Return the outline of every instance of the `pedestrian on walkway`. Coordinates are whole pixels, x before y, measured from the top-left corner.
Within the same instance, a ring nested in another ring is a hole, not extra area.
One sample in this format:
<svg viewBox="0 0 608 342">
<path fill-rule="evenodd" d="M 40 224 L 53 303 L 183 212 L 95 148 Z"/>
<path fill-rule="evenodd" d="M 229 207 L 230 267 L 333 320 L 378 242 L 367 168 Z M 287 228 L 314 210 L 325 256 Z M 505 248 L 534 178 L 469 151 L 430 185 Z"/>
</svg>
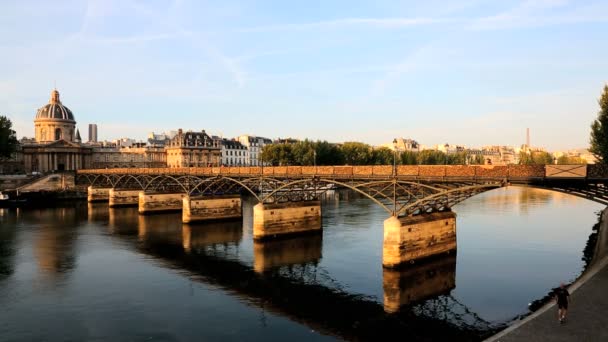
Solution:
<svg viewBox="0 0 608 342">
<path fill-rule="evenodd" d="M 558 319 L 561 325 L 565 322 L 568 307 L 570 300 L 570 296 L 565 284 L 561 283 L 559 288 L 555 289 L 554 295 L 558 308 Z"/>
</svg>

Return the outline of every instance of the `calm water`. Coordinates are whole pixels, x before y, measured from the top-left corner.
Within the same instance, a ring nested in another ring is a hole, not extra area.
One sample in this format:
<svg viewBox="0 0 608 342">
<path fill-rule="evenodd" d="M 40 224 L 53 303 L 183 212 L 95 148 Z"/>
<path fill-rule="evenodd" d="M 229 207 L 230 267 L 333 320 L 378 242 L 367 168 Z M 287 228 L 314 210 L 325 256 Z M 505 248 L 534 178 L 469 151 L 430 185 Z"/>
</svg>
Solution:
<svg viewBox="0 0 608 342">
<path fill-rule="evenodd" d="M 110 209 L 105 205 L 76 204 L 69 208 L 34 210 L 0 210 L 0 341 L 114 341 L 297 340 L 372 339 L 395 332 L 410 340 L 435 340 L 448 334 L 452 340 L 478 340 L 494 328 L 526 312 L 528 303 L 544 295 L 561 281 L 571 281 L 579 275 L 583 267 L 582 252 L 601 206 L 589 201 L 553 192 L 515 187 L 510 187 L 481 194 L 457 205 L 458 254 L 396 272 L 382 270 L 382 222 L 388 215 L 372 202 L 348 192 L 338 192 L 323 199 L 323 235 L 259 243 L 252 241 L 252 201 L 244 202 L 244 221 L 182 226 L 179 214 L 139 216 L 136 208 Z"/>
</svg>

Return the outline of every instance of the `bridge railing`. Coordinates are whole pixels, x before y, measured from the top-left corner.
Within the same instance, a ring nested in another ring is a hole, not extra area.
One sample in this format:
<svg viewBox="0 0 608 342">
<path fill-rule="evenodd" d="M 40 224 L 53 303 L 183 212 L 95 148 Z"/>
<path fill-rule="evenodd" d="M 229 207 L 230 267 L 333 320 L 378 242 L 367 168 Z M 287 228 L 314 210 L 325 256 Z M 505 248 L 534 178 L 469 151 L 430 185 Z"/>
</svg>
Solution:
<svg viewBox="0 0 608 342">
<path fill-rule="evenodd" d="M 403 179 L 461 179 L 465 180 L 478 179 L 497 179 L 520 180 L 544 178 L 548 175 L 544 165 L 508 165 L 504 166 L 468 165 L 401 165 L 394 167 L 390 165 L 370 165 L 368 166 L 315 166 L 237 167 L 202 167 L 180 168 L 128 168 L 106 169 L 89 169 L 77 170 L 78 174 L 120 174 L 143 175 L 164 175 L 168 174 L 176 175 L 211 176 L 218 175 L 240 177 L 262 175 L 266 177 L 283 177 L 294 178 L 304 176 L 314 176 L 345 179 L 350 178 L 385 178 L 394 176 Z M 594 175 L 600 173 L 595 171 Z"/>
</svg>

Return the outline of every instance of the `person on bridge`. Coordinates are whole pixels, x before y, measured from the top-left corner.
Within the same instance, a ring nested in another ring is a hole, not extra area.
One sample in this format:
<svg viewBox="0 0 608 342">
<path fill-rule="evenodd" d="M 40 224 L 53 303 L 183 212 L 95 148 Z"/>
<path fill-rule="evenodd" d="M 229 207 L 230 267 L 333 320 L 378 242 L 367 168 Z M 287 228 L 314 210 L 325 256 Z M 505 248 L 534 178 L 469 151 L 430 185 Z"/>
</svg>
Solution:
<svg viewBox="0 0 608 342">
<path fill-rule="evenodd" d="M 570 300 L 570 296 L 568 292 L 564 283 L 561 283 L 559 288 L 556 289 L 554 293 L 555 299 L 557 303 L 558 307 L 558 319 L 561 324 L 565 322 L 568 306 Z"/>
</svg>

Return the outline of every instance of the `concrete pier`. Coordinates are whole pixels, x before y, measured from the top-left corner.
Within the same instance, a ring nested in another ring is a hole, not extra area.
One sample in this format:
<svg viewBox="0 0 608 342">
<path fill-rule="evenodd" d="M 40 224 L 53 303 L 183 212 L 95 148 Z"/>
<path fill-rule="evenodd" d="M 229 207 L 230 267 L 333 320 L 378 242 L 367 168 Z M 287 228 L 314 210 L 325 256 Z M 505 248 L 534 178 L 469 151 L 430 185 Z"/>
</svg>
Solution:
<svg viewBox="0 0 608 342">
<path fill-rule="evenodd" d="M 456 214 L 453 212 L 440 212 L 436 213 L 401 218 L 391 217 L 384 221 L 383 266 L 389 268 L 396 267 L 405 263 L 412 263 L 416 260 L 447 253 L 456 249 Z"/>
<path fill-rule="evenodd" d="M 253 215 L 254 219 L 253 238 L 258 239 L 281 236 L 293 234 L 320 231 L 322 226 L 320 201 L 303 201 L 301 202 L 293 202 L 270 204 L 266 204 L 260 203 L 255 206 Z"/>
<path fill-rule="evenodd" d="M 138 197 L 138 212 L 141 214 L 148 214 L 164 212 L 170 212 L 181 211 L 183 206 L 183 198 L 187 195 L 184 193 L 146 193 L 140 190 Z"/>
<path fill-rule="evenodd" d="M 383 268 L 383 275 L 384 305 L 384 310 L 389 313 L 397 312 L 401 306 L 406 305 L 424 300 L 428 298 L 448 293 L 455 288 L 456 262 L 456 254 L 445 256 L 417 264 L 404 266 L 399 269 L 395 269 Z"/>
<path fill-rule="evenodd" d="M 91 203 L 92 202 L 107 202 L 109 199 L 109 192 L 111 188 L 94 188 L 93 186 L 89 186 L 87 189 L 87 201 Z"/>
<path fill-rule="evenodd" d="M 183 201 L 182 222 L 184 223 L 199 222 L 217 220 L 236 219 L 242 217 L 241 199 L 239 195 L 223 195 L 221 196 L 184 196 Z"/>
<path fill-rule="evenodd" d="M 119 207 L 136 206 L 138 205 L 139 195 L 140 190 L 133 190 L 119 189 L 111 188 L 108 193 L 109 201 L 109 206 L 112 208 Z"/>
<path fill-rule="evenodd" d="M 297 236 L 274 240 L 262 241 L 254 241 L 254 272 L 262 273 L 273 268 L 287 265 L 313 263 L 318 262 L 322 257 L 322 235 L 319 231 L 319 233 L 302 236 Z"/>
</svg>

